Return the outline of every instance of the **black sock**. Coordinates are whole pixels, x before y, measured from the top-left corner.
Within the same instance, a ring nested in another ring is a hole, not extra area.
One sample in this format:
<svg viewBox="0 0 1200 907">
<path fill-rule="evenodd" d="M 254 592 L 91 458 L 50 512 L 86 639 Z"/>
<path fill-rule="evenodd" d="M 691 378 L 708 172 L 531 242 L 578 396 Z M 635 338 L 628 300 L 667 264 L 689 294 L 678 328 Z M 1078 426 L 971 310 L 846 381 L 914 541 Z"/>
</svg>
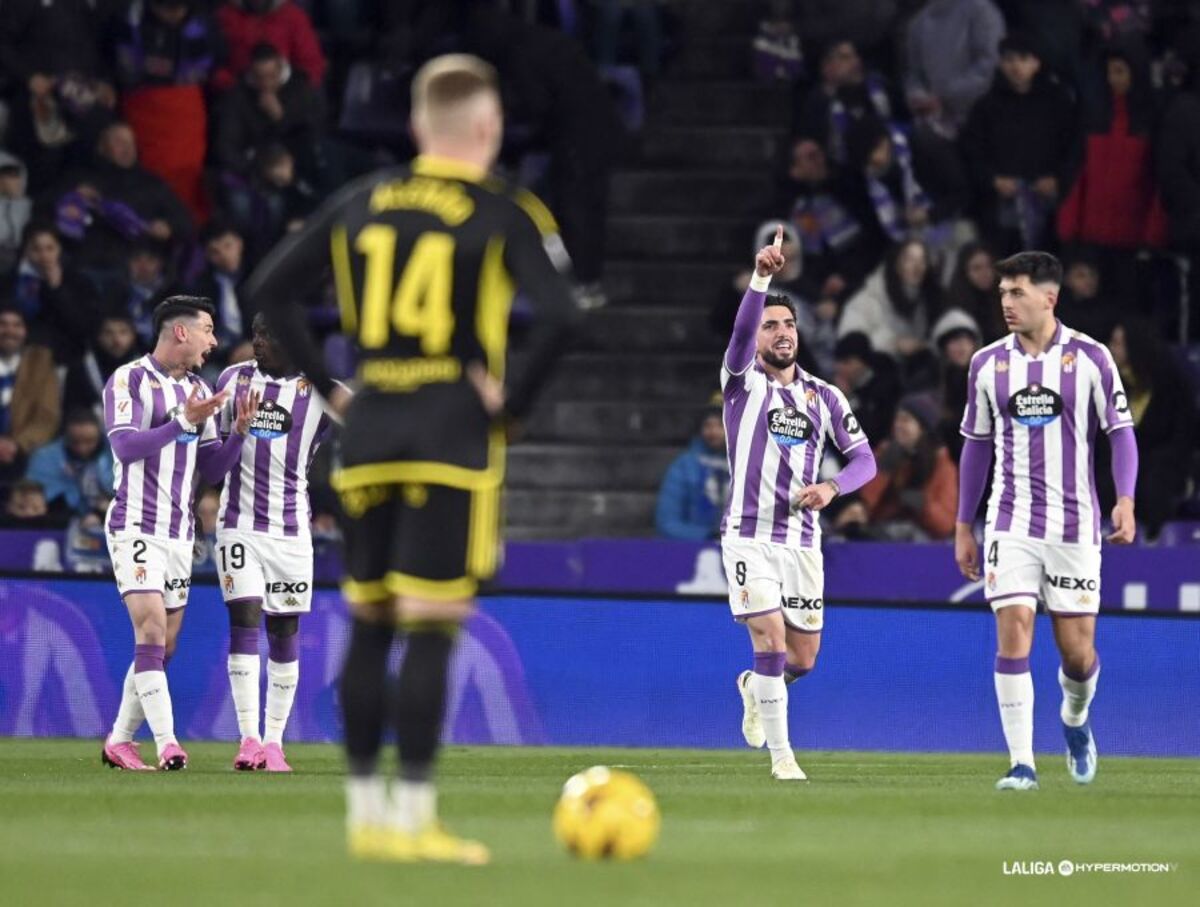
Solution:
<svg viewBox="0 0 1200 907">
<path fill-rule="evenodd" d="M 428 781 L 432 774 L 433 764 L 439 745 L 446 701 L 448 666 L 453 640 L 444 630 L 416 629 L 408 637 L 408 645 L 401 668 L 396 707 L 396 725 L 399 748 L 401 777 L 410 781 Z"/>
<path fill-rule="evenodd" d="M 359 777 L 374 774 L 376 770 L 387 706 L 387 663 L 394 632 L 393 626 L 368 622 L 355 618 L 342 675 L 340 688 L 345 732 L 345 743 L 350 774 Z"/>
</svg>

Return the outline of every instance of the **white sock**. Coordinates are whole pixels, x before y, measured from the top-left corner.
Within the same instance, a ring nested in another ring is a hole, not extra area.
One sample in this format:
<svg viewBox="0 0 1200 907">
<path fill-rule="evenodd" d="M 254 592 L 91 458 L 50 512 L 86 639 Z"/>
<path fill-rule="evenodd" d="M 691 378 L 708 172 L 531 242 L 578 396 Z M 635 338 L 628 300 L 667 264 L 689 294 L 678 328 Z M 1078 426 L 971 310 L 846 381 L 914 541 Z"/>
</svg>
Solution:
<svg viewBox="0 0 1200 907">
<path fill-rule="evenodd" d="M 227 659 L 227 667 L 240 737 L 260 740 L 259 727 L 260 679 L 261 662 L 258 654 L 230 654 Z"/>
<path fill-rule="evenodd" d="M 387 807 L 387 794 L 386 785 L 382 777 L 373 775 L 363 777 L 349 776 L 346 780 L 347 824 L 352 827 L 361 826 L 382 826 L 386 823 Z"/>
<path fill-rule="evenodd" d="M 787 686 L 782 676 L 769 676 L 752 672 L 750 684 L 756 700 L 768 747 L 773 761 L 791 753 L 787 721 Z"/>
<path fill-rule="evenodd" d="M 299 677 L 299 661 L 280 663 L 267 659 L 267 691 L 264 730 L 264 744 L 281 744 L 283 733 L 293 705 Z"/>
<path fill-rule="evenodd" d="M 111 743 L 127 743 L 132 741 L 137 731 L 144 721 L 145 717 L 134 680 L 135 674 L 133 665 L 131 662 L 124 680 L 120 705 L 110 736 Z"/>
<path fill-rule="evenodd" d="M 1070 727 L 1079 727 L 1086 723 L 1089 715 L 1089 706 L 1095 695 L 1100 671 L 1098 664 L 1095 671 L 1086 680 L 1078 681 L 1066 676 L 1060 666 L 1058 676 L 1063 695 L 1060 712 L 1063 723 Z"/>
<path fill-rule="evenodd" d="M 165 671 L 142 671 L 134 674 L 134 681 L 145 717 L 153 734 L 159 754 L 168 743 L 177 742 L 174 732 L 172 707 Z"/>
<path fill-rule="evenodd" d="M 1035 767 L 1033 752 L 1033 717 L 1034 691 L 1031 673 L 1027 671 L 1019 674 L 994 672 L 995 686 L 1003 729 L 1013 767 L 1019 763 Z"/>
<path fill-rule="evenodd" d="M 401 831 L 413 833 L 423 830 L 436 820 L 437 810 L 436 790 L 432 781 L 418 782 L 399 779 L 392 784 L 391 809 L 391 823 Z"/>
</svg>

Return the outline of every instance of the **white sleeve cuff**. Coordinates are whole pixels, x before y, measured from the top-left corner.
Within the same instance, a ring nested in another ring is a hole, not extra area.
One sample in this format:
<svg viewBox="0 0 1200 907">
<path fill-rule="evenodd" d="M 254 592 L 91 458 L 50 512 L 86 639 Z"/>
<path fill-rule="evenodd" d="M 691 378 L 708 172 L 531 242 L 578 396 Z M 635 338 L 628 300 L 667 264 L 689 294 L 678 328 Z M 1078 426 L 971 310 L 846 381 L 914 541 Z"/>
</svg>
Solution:
<svg viewBox="0 0 1200 907">
<path fill-rule="evenodd" d="M 771 276 L 759 276 L 756 271 L 751 278 L 749 285 L 750 289 L 759 292 L 767 292 L 771 281 Z"/>
</svg>

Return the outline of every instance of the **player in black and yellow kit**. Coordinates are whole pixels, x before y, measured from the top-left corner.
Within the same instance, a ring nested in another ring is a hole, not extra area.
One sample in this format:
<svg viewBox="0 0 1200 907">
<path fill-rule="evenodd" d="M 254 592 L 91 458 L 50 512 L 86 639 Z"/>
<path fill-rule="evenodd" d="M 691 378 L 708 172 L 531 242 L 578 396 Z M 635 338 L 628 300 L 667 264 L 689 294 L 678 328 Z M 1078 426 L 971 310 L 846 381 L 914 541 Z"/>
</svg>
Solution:
<svg viewBox="0 0 1200 907">
<path fill-rule="evenodd" d="M 437 58 L 419 70 L 413 84 L 412 129 L 421 153 L 409 166 L 372 175 L 345 188 L 263 262 L 248 287 L 252 303 L 261 307 L 298 366 L 345 416 L 341 468 L 333 479 L 346 513 L 346 578 L 342 588 L 356 618 L 341 687 L 350 775 L 347 784 L 349 845 L 352 855 L 365 858 L 483 863 L 489 859 L 485 846 L 449 835 L 437 822 L 432 774 L 444 713 L 448 664 L 455 630 L 473 611 L 477 582 L 490 577 L 496 566 L 505 418 L 520 415 L 567 341 L 578 312 L 558 267 L 566 263 L 553 218 L 537 198 L 487 177 L 500 146 L 502 119 L 494 71 L 475 57 L 454 55 Z M 359 354 L 358 391 L 351 400 L 335 386 L 290 300 L 298 290 L 311 286 L 332 263 L 343 329 L 355 338 Z M 395 696 L 401 772 L 388 793 L 377 767 L 385 716 L 388 654 L 397 625 L 405 629 L 407 645 Z M 535 311 L 521 372 L 504 378 L 510 303 L 518 287 Z"/>
</svg>

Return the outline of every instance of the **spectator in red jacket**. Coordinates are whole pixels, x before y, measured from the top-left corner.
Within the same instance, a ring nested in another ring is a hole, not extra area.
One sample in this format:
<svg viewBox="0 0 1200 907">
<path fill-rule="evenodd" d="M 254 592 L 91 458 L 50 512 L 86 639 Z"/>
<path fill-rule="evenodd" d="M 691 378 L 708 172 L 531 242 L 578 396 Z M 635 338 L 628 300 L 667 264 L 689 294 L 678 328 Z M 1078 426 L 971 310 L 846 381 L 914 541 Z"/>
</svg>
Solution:
<svg viewBox="0 0 1200 907">
<path fill-rule="evenodd" d="M 1083 242 L 1109 249 L 1126 250 L 1162 246 L 1166 238 L 1165 216 L 1158 201 L 1154 179 L 1151 140 L 1157 119 L 1148 63 L 1134 48 L 1112 47 L 1102 59 L 1108 88 L 1104 106 L 1087 117 L 1086 143 L 1082 168 L 1058 214 L 1056 227 L 1063 242 Z"/>
<path fill-rule="evenodd" d="M 251 64 L 252 52 L 256 45 L 265 42 L 277 48 L 291 66 L 302 71 L 312 86 L 320 86 L 327 64 L 308 14 L 290 0 L 229 0 L 217 9 L 216 16 L 228 46 L 228 62 L 216 72 L 213 81 L 215 88 L 230 89 Z"/>
</svg>

